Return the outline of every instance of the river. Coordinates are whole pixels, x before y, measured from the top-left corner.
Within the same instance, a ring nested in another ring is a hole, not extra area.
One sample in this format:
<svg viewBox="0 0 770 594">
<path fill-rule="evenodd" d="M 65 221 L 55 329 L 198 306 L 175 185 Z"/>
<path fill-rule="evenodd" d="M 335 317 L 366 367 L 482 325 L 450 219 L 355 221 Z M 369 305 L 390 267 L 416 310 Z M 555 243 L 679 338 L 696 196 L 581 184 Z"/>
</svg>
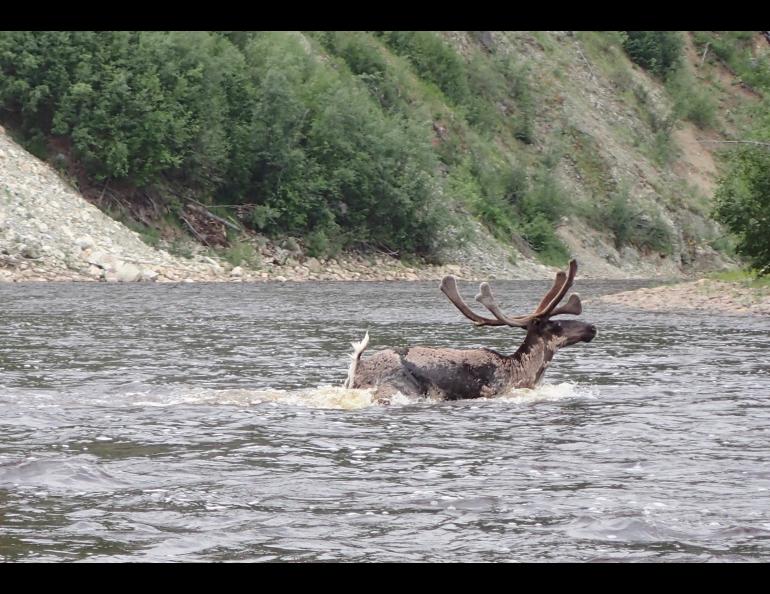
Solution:
<svg viewBox="0 0 770 594">
<path fill-rule="evenodd" d="M 433 282 L 201 284 L 0 283 L 0 559 L 7 561 L 488 561 L 770 561 L 770 318 L 693 312 L 645 313 L 595 301 L 595 296 L 653 284 L 636 281 L 578 281 L 575 288 L 585 300 L 582 319 L 597 325 L 597 338 L 559 351 L 537 390 L 521 390 L 496 399 L 439 403 L 403 398 L 388 406 L 373 404 L 368 391 L 339 389 L 346 375 L 351 342 L 370 330 L 370 352 L 386 346 L 426 345 L 515 351 L 524 334 L 516 328 L 475 328 L 452 307 Z M 527 314 L 550 285 L 544 281 L 497 281 L 492 284 L 507 313 Z M 476 286 L 461 282 L 461 291 L 470 302 Z"/>
</svg>

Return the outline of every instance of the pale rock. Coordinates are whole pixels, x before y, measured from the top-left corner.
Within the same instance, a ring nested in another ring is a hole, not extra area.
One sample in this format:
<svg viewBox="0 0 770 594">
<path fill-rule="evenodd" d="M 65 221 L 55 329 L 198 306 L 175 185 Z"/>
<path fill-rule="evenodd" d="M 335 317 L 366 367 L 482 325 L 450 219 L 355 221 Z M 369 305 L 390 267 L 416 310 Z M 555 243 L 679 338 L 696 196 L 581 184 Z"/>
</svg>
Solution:
<svg viewBox="0 0 770 594">
<path fill-rule="evenodd" d="M 91 263 L 101 267 L 108 271 L 113 272 L 117 271 L 118 261 L 114 255 L 101 251 L 97 251 L 92 253 L 88 261 Z"/>
<path fill-rule="evenodd" d="M 19 253 L 25 258 L 36 259 L 41 257 L 41 251 L 39 247 L 33 243 L 27 244 L 20 244 L 18 248 Z"/>
<path fill-rule="evenodd" d="M 243 271 L 242 267 L 238 266 L 236 266 L 231 270 L 230 275 L 232 277 L 240 277 L 243 275 Z"/>
<path fill-rule="evenodd" d="M 92 249 L 95 245 L 94 241 L 91 237 L 87 236 L 82 236 L 77 239 L 75 243 L 81 250 L 85 250 Z"/>
<path fill-rule="evenodd" d="M 140 280 L 142 276 L 142 270 L 134 264 L 122 262 L 118 262 L 114 272 L 118 282 L 135 282 Z"/>
<path fill-rule="evenodd" d="M 322 266 L 320 262 L 314 257 L 310 257 L 305 261 L 305 265 L 310 271 L 314 273 L 318 273 L 322 271 Z"/>
</svg>

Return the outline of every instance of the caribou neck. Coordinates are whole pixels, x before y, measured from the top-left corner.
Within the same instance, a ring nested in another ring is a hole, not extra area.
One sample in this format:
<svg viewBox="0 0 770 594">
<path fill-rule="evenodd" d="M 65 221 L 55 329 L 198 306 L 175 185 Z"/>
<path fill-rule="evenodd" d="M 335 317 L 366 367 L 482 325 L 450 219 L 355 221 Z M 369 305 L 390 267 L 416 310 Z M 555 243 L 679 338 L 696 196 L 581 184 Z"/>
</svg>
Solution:
<svg viewBox="0 0 770 594">
<path fill-rule="evenodd" d="M 533 388 L 537 385 L 552 359 L 558 348 L 553 337 L 547 337 L 529 332 L 523 343 L 515 353 L 506 357 L 508 370 L 510 377 L 509 384 L 510 388 Z"/>
</svg>

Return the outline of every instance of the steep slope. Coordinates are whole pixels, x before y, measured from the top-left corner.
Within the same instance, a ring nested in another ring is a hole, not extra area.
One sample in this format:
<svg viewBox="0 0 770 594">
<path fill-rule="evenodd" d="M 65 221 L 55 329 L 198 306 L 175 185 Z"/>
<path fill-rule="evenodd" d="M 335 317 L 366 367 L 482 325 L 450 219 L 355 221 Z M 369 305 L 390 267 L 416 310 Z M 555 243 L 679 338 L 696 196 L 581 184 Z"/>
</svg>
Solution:
<svg viewBox="0 0 770 594">
<path fill-rule="evenodd" d="M 557 153 L 556 173 L 575 209 L 563 219 L 557 233 L 583 263 L 587 274 L 609 277 L 640 276 L 674 276 L 723 267 L 730 261 L 710 246 L 722 231 L 709 217 L 709 206 L 718 173 L 714 152 L 717 145 L 698 140 L 723 137 L 714 130 L 698 130 L 692 123 L 680 121 L 670 132 L 665 158 L 660 158 L 654 126 L 674 110 L 673 101 L 662 84 L 630 61 L 620 48 L 591 33 L 552 32 L 545 34 L 487 32 L 497 51 L 522 56 L 530 66 L 541 101 L 535 120 L 534 143 L 529 151 L 532 161 L 549 151 Z M 670 253 L 641 249 L 633 245 L 616 245 L 605 210 L 608 195 L 624 191 L 630 201 L 648 217 L 659 218 L 671 235 Z M 467 55 L 480 51 L 464 31 L 447 35 Z M 733 102 L 751 101 L 739 87 L 727 90 Z M 706 92 L 713 92 L 710 80 L 698 80 Z M 691 51 L 686 66 L 693 70 Z M 687 35 L 688 48 L 693 45 Z"/>
<path fill-rule="evenodd" d="M 183 278 L 198 280 L 212 280 L 223 275 L 223 269 L 213 261 L 201 258 L 194 260 L 177 258 L 164 251 L 151 248 L 134 232 L 117 222 L 89 203 L 75 190 L 64 183 L 53 169 L 15 144 L 0 127 L 0 265 L 0 279 L 42 280 L 46 279 L 79 280 L 98 279 L 127 281 L 148 280 L 179 280 Z"/>
<path fill-rule="evenodd" d="M 718 61 L 706 59 L 686 33 L 682 80 L 665 83 L 630 61 L 614 32 L 484 32 L 427 33 L 303 32 L 232 35 L 195 34 L 202 44 L 191 56 L 204 61 L 206 43 L 230 59 L 245 60 L 262 73 L 250 82 L 248 69 L 233 70 L 242 82 L 264 87 L 254 109 L 262 114 L 267 148 L 253 154 L 265 162 L 249 174 L 259 183 L 242 191 L 201 184 L 177 169 L 150 187 L 162 206 L 154 218 L 135 203 L 137 182 L 129 179 L 131 191 L 121 196 L 118 183 L 110 186 L 111 202 L 128 208 L 106 211 L 127 221 L 137 234 L 85 203 L 78 192 L 1 132 L 0 277 L 192 280 L 291 278 L 436 278 L 448 271 L 468 277 L 544 278 L 569 255 L 579 259 L 583 277 L 677 277 L 734 265 L 723 249 L 724 232 L 708 217 L 720 163 L 719 142 L 739 130 L 742 111 L 761 97 Z M 386 170 L 376 160 L 400 165 L 391 153 L 403 141 L 403 152 L 423 169 L 413 171 L 413 194 L 429 196 L 430 208 L 442 208 L 439 236 L 425 241 L 406 236 L 403 246 L 435 244 L 431 265 L 376 238 L 389 206 L 372 199 L 379 191 L 395 205 L 415 201 L 405 219 L 426 213 L 410 192 L 409 168 Z M 89 201 L 103 207 L 104 185 L 72 171 L 84 171 L 68 138 L 53 135 L 45 152 L 52 163 L 61 158 Z M 189 167 L 229 167 L 214 116 L 205 141 L 221 153 L 196 155 Z M 349 151 L 351 160 L 372 141 L 389 134 L 390 125 L 395 136 L 351 168 L 334 151 Z M 329 246 L 342 237 L 361 251 L 337 253 Z M 347 195 L 352 187 L 363 210 L 352 217 Z M 297 222 L 293 231 L 279 231 L 279 216 Z M 179 56 L 190 50 L 183 35 L 175 37 Z M 352 138 L 371 116 L 376 121 L 360 139 Z M 217 61 L 188 72 L 215 73 Z M 211 210 L 197 219 L 189 214 L 198 204 Z M 282 195 L 306 211 L 283 209 Z M 431 137 L 432 155 L 421 145 L 423 133 Z M 290 117 L 278 110 L 271 97 L 296 114 Z M 339 226 L 347 220 L 358 220 L 358 231 Z M 243 119 L 252 136 L 264 130 Z M 286 143 L 280 155 L 268 153 L 275 144 Z M 241 229 L 237 235 L 215 221 L 219 220 Z M 168 227 L 168 214 L 181 218 L 175 228 Z M 211 225 L 216 227 L 216 242 L 206 242 Z M 384 184 L 361 175 L 386 175 Z M 324 100 L 342 97 L 340 104 L 327 105 Z M 160 33 L 145 43 L 165 42 Z M 321 128 L 326 135 L 311 147 Z M 264 169 L 274 178 L 257 179 Z M 224 168 L 209 179 L 222 179 Z M 387 256 L 398 251 L 401 261 Z M 201 109 L 222 107 L 203 103 Z"/>
<path fill-rule="evenodd" d="M 153 247 L 144 242 L 139 234 L 110 217 L 88 201 L 53 168 L 21 147 L 0 126 L 0 281 L 102 281 L 123 282 L 146 281 L 172 282 L 185 281 L 342 280 L 406 280 L 439 279 L 448 273 L 470 278 L 548 278 L 552 270 L 530 259 L 523 259 L 514 266 L 508 261 L 506 249 L 475 246 L 462 251 L 456 263 L 442 266 L 411 266 L 381 254 L 367 255 L 343 254 L 335 258 L 308 258 L 291 242 L 273 242 L 256 234 L 245 234 L 241 239 L 245 245 L 251 245 L 259 260 L 254 267 L 238 266 L 190 240 L 184 244 L 185 255 L 175 255 L 162 247 Z"/>
</svg>

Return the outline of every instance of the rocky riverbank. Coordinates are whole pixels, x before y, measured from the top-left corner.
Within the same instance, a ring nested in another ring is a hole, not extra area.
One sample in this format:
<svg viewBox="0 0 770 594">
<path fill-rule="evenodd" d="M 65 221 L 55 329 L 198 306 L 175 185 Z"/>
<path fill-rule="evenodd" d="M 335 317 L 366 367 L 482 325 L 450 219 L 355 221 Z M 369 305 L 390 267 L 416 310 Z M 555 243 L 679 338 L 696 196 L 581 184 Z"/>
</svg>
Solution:
<svg viewBox="0 0 770 594">
<path fill-rule="evenodd" d="M 751 288 L 742 284 L 705 279 L 696 281 L 652 288 L 646 288 L 603 296 L 598 300 L 630 307 L 654 311 L 669 311 L 677 309 L 688 309 L 726 313 L 770 315 L 770 288 Z"/>
<path fill-rule="evenodd" d="M 183 245 L 170 246 L 160 242 L 157 248 L 146 244 L 138 234 L 111 218 L 87 201 L 48 164 L 36 158 L 16 143 L 0 128 L 0 282 L 50 281 L 165 282 L 203 281 L 214 282 L 334 280 L 423 280 L 438 279 L 449 273 L 467 279 L 509 278 L 550 278 L 554 270 L 524 257 L 512 265 L 508 254 L 477 246 L 470 259 L 458 257 L 455 264 L 440 266 L 409 264 L 383 254 L 343 254 L 335 258 L 321 259 L 306 256 L 292 240 L 273 242 L 256 235 L 240 238 L 248 247 L 252 256 L 250 264 L 235 265 L 220 255 L 191 240 Z"/>
<path fill-rule="evenodd" d="M 190 239 L 172 244 L 159 240 L 148 246 L 139 234 L 109 216 L 88 201 L 52 167 L 20 147 L 0 126 L 0 282 L 54 281 L 159 282 L 234 282 L 324 280 L 396 281 L 436 280 L 450 274 L 469 280 L 518 279 L 550 279 L 557 269 L 537 263 L 533 258 L 518 254 L 493 239 L 478 222 L 470 221 L 473 231 L 463 243 L 442 254 L 442 261 L 451 263 L 439 266 L 422 263 L 408 263 L 384 254 L 343 253 L 334 258 L 322 259 L 307 256 L 291 237 L 277 242 L 258 235 L 245 233 L 237 240 L 249 255 L 242 262 Z M 676 274 L 675 266 L 651 267 L 629 260 L 621 267 L 610 267 L 587 247 L 571 242 L 580 264 L 580 277 L 585 278 L 648 278 L 662 275 L 669 277 Z"/>
</svg>

